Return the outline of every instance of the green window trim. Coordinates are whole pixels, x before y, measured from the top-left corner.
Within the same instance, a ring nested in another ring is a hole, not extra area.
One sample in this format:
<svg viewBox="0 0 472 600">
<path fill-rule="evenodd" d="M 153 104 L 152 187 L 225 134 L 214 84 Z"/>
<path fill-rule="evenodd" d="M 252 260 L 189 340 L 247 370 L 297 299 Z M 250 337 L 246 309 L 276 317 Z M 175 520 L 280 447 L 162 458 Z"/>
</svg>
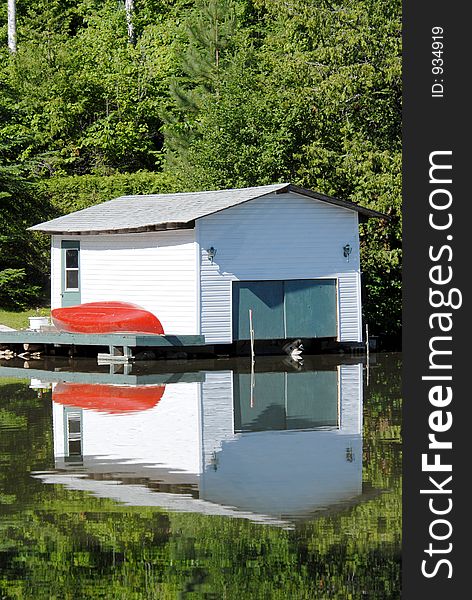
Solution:
<svg viewBox="0 0 472 600">
<path fill-rule="evenodd" d="M 81 303 L 81 299 L 80 262 L 80 241 L 76 240 L 63 240 L 61 243 L 61 288 L 62 306 L 69 306 L 76 305 Z"/>
<path fill-rule="evenodd" d="M 80 463 L 83 461 L 83 431 L 82 429 L 83 413 L 82 409 L 64 406 L 64 458 L 65 462 Z"/>
</svg>

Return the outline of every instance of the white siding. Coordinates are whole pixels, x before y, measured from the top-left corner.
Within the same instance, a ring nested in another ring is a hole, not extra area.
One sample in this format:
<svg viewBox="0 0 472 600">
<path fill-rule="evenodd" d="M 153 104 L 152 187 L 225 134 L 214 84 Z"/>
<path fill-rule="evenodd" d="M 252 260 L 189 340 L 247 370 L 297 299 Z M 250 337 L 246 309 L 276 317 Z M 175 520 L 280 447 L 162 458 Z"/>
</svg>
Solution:
<svg viewBox="0 0 472 600">
<path fill-rule="evenodd" d="M 62 239 L 80 239 L 81 293 L 81 302 L 120 300 L 135 303 L 155 314 L 160 320 L 166 333 L 173 334 L 198 334 L 197 303 L 197 256 L 194 230 L 180 230 L 167 232 L 125 235 L 121 234 L 68 237 L 54 236 L 53 249 L 52 307 L 61 306 L 61 272 L 60 247 Z"/>
<path fill-rule="evenodd" d="M 340 385 L 341 423 L 341 431 L 345 433 L 362 433 L 363 388 L 363 368 L 362 363 L 348 365 L 340 365 L 339 369 Z"/>
<path fill-rule="evenodd" d="M 118 471 L 117 465 L 126 465 L 128 471 L 145 474 L 151 478 L 154 469 L 165 469 L 176 472 L 199 474 L 201 469 L 200 463 L 201 451 L 198 422 L 200 406 L 200 383 L 180 383 L 166 384 L 164 393 L 157 405 L 143 412 L 116 414 L 108 414 L 90 410 L 82 410 L 82 430 L 84 465 L 92 468 L 101 463 L 111 465 Z M 53 402 L 55 457 L 59 466 L 64 455 L 64 406 Z"/>
<path fill-rule="evenodd" d="M 241 510 L 285 518 L 305 514 L 356 498 L 362 493 L 362 439 L 360 434 L 341 434 L 337 431 L 270 431 L 237 435 L 233 440 L 223 442 L 222 450 L 218 454 L 217 469 L 205 469 L 200 482 L 200 498 L 222 505 L 234 506 Z M 346 459 L 348 448 L 353 458 L 352 462 Z"/>
<path fill-rule="evenodd" d="M 64 406 L 55 402 L 52 402 L 53 429 L 54 451 L 55 458 L 66 456 L 65 445 L 65 429 Z"/>
<path fill-rule="evenodd" d="M 361 327 L 358 220 L 356 212 L 290 193 L 263 197 L 198 220 L 196 225 L 197 237 L 201 250 L 201 332 L 209 343 L 228 343 L 232 341 L 231 289 L 233 280 L 266 280 L 326 278 L 336 278 L 338 282 L 338 340 L 343 341 L 360 341 L 362 337 Z M 216 248 L 217 252 L 213 265 L 208 259 L 206 249 L 212 246 Z M 343 255 L 343 246 L 351 244 L 352 252 L 348 260 Z"/>
<path fill-rule="evenodd" d="M 361 299 L 360 276 L 360 272 L 350 272 L 338 273 L 338 307 L 339 337 L 340 341 L 362 341 Z"/>
<path fill-rule="evenodd" d="M 274 516 L 304 514 L 334 504 L 351 500 L 362 493 L 362 363 L 351 365 L 340 365 L 338 371 L 341 407 L 341 428 L 327 431 L 266 431 L 230 435 L 229 415 L 222 402 L 221 409 L 214 411 L 211 439 L 215 437 L 213 432 L 220 431 L 220 446 L 212 442 L 217 454 L 213 469 L 206 462 L 200 485 L 201 498 L 220 504 L 236 506 L 240 509 Z M 233 392 L 221 377 L 225 372 L 219 372 L 221 394 L 226 386 L 226 395 Z M 206 389 L 216 390 L 207 379 L 209 385 Z M 347 459 L 348 450 L 352 460 Z"/>
<path fill-rule="evenodd" d="M 210 466 L 216 455 L 221 449 L 223 441 L 228 439 L 232 439 L 234 434 L 233 389 L 233 371 L 209 371 L 205 373 L 205 381 L 202 385 L 202 441 L 203 455 L 202 460 L 204 469 Z"/>
</svg>

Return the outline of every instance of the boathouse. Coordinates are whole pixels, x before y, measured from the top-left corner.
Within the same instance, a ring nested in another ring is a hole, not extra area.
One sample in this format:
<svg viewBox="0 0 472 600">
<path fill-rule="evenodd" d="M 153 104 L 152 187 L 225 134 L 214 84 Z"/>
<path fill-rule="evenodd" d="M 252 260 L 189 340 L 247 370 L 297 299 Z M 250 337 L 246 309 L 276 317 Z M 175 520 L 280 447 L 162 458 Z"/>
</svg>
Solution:
<svg viewBox="0 0 472 600">
<path fill-rule="evenodd" d="M 362 340 L 360 266 L 358 219 L 385 216 L 367 208 L 289 184 L 276 184 L 251 188 L 185 193 L 125 196 L 39 224 L 30 229 L 51 234 L 51 308 L 91 302 L 116 300 L 135 303 L 158 316 L 166 334 L 204 336 L 206 344 L 226 344 L 250 338 L 249 312 L 252 308 L 255 339 L 329 338 L 342 342 L 358 342 Z"/>
</svg>

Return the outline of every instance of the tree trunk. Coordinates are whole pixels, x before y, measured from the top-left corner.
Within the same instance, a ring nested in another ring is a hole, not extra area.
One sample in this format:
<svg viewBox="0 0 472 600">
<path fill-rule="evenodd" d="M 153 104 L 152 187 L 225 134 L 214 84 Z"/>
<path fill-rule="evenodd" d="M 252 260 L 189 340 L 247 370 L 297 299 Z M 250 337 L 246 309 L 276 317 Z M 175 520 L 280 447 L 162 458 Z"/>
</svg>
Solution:
<svg viewBox="0 0 472 600">
<path fill-rule="evenodd" d="M 16 0 L 8 0 L 8 47 L 11 53 L 16 53 L 17 48 L 16 35 Z"/>
<path fill-rule="evenodd" d="M 125 5 L 126 15 L 128 30 L 128 37 L 129 43 L 134 43 L 135 39 L 135 35 L 133 21 L 134 4 L 134 0 L 125 0 Z"/>
</svg>

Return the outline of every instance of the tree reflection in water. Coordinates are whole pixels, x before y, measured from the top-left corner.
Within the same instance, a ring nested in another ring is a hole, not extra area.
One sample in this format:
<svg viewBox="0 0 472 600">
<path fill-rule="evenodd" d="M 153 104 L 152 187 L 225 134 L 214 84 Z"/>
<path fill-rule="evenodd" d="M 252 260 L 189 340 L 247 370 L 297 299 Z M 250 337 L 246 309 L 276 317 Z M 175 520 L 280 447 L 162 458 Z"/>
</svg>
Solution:
<svg viewBox="0 0 472 600">
<path fill-rule="evenodd" d="M 288 529 L 225 516 L 173 512 L 153 507 L 131 507 L 62 486 L 45 485 L 30 475 L 32 471 L 55 470 L 51 404 L 47 395 L 41 399 L 28 386 L 28 382 L 3 381 L 1 386 L 0 423 L 0 590 L 3 598 L 178 598 L 182 597 L 227 598 L 316 598 L 331 599 L 361 598 L 397 599 L 400 594 L 401 503 L 400 389 L 400 356 L 377 356 L 377 364 L 370 370 L 370 384 L 364 394 L 363 473 L 363 501 L 319 512 Z"/>
</svg>

